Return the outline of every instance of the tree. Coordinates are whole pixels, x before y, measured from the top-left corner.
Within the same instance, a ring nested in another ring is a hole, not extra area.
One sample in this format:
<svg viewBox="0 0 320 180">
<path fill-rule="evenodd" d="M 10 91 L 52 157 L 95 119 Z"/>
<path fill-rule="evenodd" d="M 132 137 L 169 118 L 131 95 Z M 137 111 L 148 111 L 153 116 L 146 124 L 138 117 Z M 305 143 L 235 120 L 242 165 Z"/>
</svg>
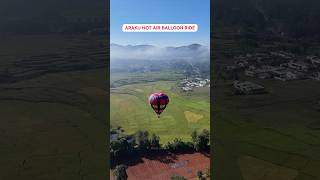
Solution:
<svg viewBox="0 0 320 180">
<path fill-rule="evenodd" d="M 153 133 L 150 140 L 150 144 L 151 148 L 158 149 L 161 147 L 160 142 L 160 137 L 155 135 L 154 133 Z"/>
<path fill-rule="evenodd" d="M 173 176 L 172 175 L 171 180 L 187 180 L 185 177 L 181 176 Z"/>
<path fill-rule="evenodd" d="M 208 130 L 204 129 L 198 136 L 196 132 L 194 132 L 191 134 L 194 145 L 194 147 L 196 151 L 200 151 L 207 150 L 209 148 L 210 136 L 210 132 Z"/>
<path fill-rule="evenodd" d="M 120 137 L 119 139 L 119 136 L 116 140 L 112 140 L 110 143 L 110 151 L 111 161 L 112 163 L 117 160 L 118 157 L 125 156 L 132 154 L 135 150 L 134 145 L 135 147 L 135 143 L 131 140 L 129 140 L 133 137 L 125 135 L 127 136 Z"/>
<path fill-rule="evenodd" d="M 137 144 L 139 149 L 141 150 L 145 150 L 149 148 L 150 146 L 149 136 L 149 132 L 147 131 L 139 131 L 135 134 L 135 138 L 136 144 Z"/>
<path fill-rule="evenodd" d="M 120 165 L 116 167 L 114 171 L 114 175 L 116 179 L 117 180 L 127 180 L 128 176 L 126 172 L 127 167 L 124 165 Z"/>
<path fill-rule="evenodd" d="M 204 173 L 206 178 L 209 179 L 210 179 L 210 173 L 211 175 L 210 170 L 209 168 L 206 168 L 204 172 L 206 173 Z"/>
<path fill-rule="evenodd" d="M 204 179 L 203 178 L 203 174 L 202 171 L 197 171 L 197 178 L 200 180 Z"/>
<path fill-rule="evenodd" d="M 194 142 L 198 141 L 197 140 L 198 135 L 196 130 L 194 130 L 191 135 L 193 143 Z"/>
<path fill-rule="evenodd" d="M 201 134 L 200 133 L 198 137 L 199 139 L 199 144 L 200 150 L 207 150 L 209 146 L 210 138 L 210 134 L 208 130 L 204 129 Z"/>
</svg>

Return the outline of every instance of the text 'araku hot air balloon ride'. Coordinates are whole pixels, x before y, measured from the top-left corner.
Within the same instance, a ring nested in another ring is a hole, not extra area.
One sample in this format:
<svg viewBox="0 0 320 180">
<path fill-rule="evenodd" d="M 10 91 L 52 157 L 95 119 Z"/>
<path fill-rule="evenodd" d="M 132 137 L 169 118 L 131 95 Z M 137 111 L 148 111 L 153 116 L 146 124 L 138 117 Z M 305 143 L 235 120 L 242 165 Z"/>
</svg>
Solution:
<svg viewBox="0 0 320 180">
<path fill-rule="evenodd" d="M 169 98 L 166 94 L 159 92 L 155 92 L 157 93 L 152 93 L 149 97 L 149 104 L 150 104 L 152 108 L 158 116 L 158 118 L 160 118 L 160 114 L 164 111 L 166 107 L 169 102 Z"/>
</svg>

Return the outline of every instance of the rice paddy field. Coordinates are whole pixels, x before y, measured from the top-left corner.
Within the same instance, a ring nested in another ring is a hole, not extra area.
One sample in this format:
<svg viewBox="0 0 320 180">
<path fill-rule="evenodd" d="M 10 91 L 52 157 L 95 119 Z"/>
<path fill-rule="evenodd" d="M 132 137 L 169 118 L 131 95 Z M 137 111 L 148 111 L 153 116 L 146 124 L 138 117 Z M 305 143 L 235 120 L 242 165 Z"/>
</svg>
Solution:
<svg viewBox="0 0 320 180">
<path fill-rule="evenodd" d="M 179 138 L 183 140 L 191 140 L 191 133 L 194 129 L 200 131 L 204 129 L 210 129 L 210 120 L 209 87 L 201 88 L 191 93 L 183 93 L 177 85 L 183 76 L 172 72 L 161 72 L 163 73 L 149 74 L 147 78 L 140 78 L 147 75 L 142 74 L 128 74 L 122 77 L 127 79 L 127 85 L 123 85 L 111 89 L 111 95 L 110 99 L 111 109 L 110 113 L 111 117 L 110 121 L 112 127 L 121 126 L 128 134 L 133 133 L 139 130 L 147 130 L 160 136 L 161 143 L 166 143 L 176 138 Z M 163 92 L 169 96 L 170 102 L 166 109 L 161 115 L 159 120 L 156 115 L 148 103 L 147 100 L 150 94 L 158 91 Z M 118 81 L 122 78 L 115 73 L 111 75 L 111 83 L 120 82 Z M 141 81 L 136 81 L 133 84 L 128 81 L 134 77 L 133 79 L 141 79 Z M 155 81 L 144 81 L 147 79 Z"/>
</svg>

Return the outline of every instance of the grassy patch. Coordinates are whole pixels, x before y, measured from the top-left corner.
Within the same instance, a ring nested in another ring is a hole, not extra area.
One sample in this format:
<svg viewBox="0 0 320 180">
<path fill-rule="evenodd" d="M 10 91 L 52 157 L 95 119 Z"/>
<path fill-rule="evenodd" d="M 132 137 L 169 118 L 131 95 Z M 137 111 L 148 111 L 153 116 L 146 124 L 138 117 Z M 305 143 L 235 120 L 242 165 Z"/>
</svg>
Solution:
<svg viewBox="0 0 320 180">
<path fill-rule="evenodd" d="M 188 122 L 196 123 L 203 118 L 203 115 L 194 113 L 190 111 L 185 111 L 184 113 L 186 118 Z"/>
<path fill-rule="evenodd" d="M 297 177 L 298 173 L 298 171 L 284 167 L 273 164 L 253 157 L 247 156 L 243 156 L 239 158 L 238 162 L 243 176 L 245 180 L 269 180 L 273 179 L 282 180 L 293 180 Z"/>
</svg>

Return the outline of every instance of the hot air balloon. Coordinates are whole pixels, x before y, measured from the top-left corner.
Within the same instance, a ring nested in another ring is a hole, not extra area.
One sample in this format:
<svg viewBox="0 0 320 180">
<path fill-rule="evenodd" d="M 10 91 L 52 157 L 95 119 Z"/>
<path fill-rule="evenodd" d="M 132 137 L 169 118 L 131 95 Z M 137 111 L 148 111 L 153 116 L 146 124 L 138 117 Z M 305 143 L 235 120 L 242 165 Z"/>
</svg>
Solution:
<svg viewBox="0 0 320 180">
<path fill-rule="evenodd" d="M 160 118 L 160 114 L 164 111 L 166 107 L 169 102 L 169 98 L 166 94 L 158 92 L 154 93 L 152 93 L 149 97 L 149 104 L 150 104 L 152 108 L 158 116 L 158 118 Z"/>
</svg>

